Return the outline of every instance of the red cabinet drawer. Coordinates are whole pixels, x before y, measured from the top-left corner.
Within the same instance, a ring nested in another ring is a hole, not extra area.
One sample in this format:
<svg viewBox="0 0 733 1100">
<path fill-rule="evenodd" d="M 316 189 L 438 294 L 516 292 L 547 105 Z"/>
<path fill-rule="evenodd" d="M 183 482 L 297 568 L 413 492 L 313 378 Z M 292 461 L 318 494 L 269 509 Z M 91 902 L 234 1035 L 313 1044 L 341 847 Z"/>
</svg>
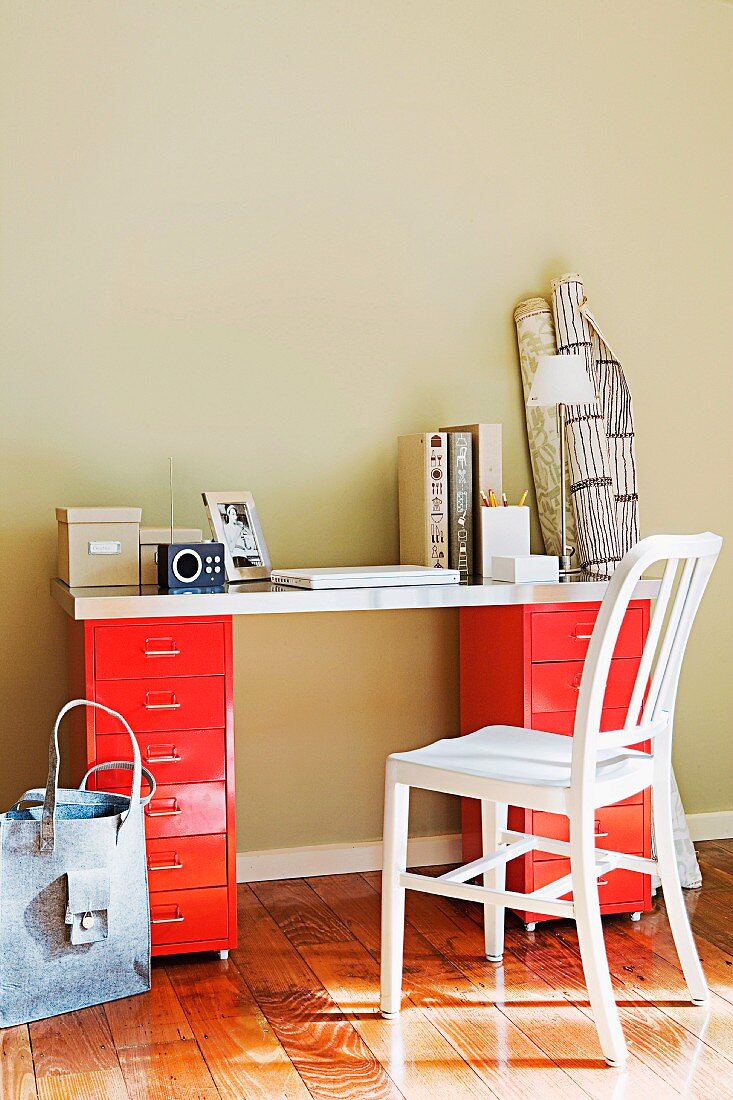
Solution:
<svg viewBox="0 0 733 1100">
<path fill-rule="evenodd" d="M 152 896 L 155 892 L 201 887 L 225 886 L 227 882 L 226 863 L 226 835 L 221 835 L 166 838 L 149 838 L 146 843 L 149 888 Z"/>
<path fill-rule="evenodd" d="M 186 943 L 198 941 L 225 939 L 228 934 L 227 892 L 226 887 L 207 888 L 161 892 L 151 895 L 151 935 L 153 947 L 165 944 Z"/>
<path fill-rule="evenodd" d="M 531 728 L 541 731 L 573 736 L 576 710 L 568 711 L 533 713 L 531 717 Z M 601 730 L 606 731 L 622 729 L 626 718 L 626 711 L 622 708 L 603 709 L 601 717 Z"/>
<path fill-rule="evenodd" d="M 225 783 L 212 783 L 164 785 L 158 788 L 154 797 L 145 808 L 146 836 L 150 838 L 222 833 L 226 831 L 226 800 Z"/>
<path fill-rule="evenodd" d="M 136 733 L 143 733 L 217 727 L 225 727 L 225 679 L 216 677 L 172 677 L 101 681 L 96 684 L 96 701 L 121 713 Z M 96 733 L 103 734 L 119 732 L 119 722 L 102 711 L 95 711 Z"/>
<path fill-rule="evenodd" d="M 584 660 L 588 647 L 590 636 L 594 627 L 598 612 L 597 608 L 589 609 L 533 613 L 531 620 L 531 661 L 544 662 Z M 616 657 L 640 657 L 643 649 L 644 625 L 642 607 L 632 607 L 627 612 L 622 625 L 614 655 Z"/>
<path fill-rule="evenodd" d="M 165 785 L 157 788 L 154 798 L 144 807 L 146 838 L 183 836 L 226 832 L 226 796 L 225 783 L 212 783 Z"/>
<path fill-rule="evenodd" d="M 179 730 L 164 734 L 136 735 L 144 765 L 152 772 L 157 784 L 209 782 L 225 779 L 226 767 L 224 729 L 218 730 Z M 96 763 L 131 759 L 130 737 L 125 733 L 100 736 L 96 738 Z M 129 790 L 131 783 L 131 772 L 122 770 L 104 772 L 103 782 L 109 786 Z"/>
<path fill-rule="evenodd" d="M 157 625 L 153 623 L 100 626 L 95 628 L 94 645 L 95 679 L 126 679 L 130 678 L 198 675 L 222 675 L 224 671 L 224 623 L 181 623 Z"/>
<path fill-rule="evenodd" d="M 583 666 L 583 661 L 573 661 L 531 665 L 531 685 L 532 713 L 576 711 Z M 626 659 L 613 659 L 611 663 L 603 709 L 625 708 L 629 704 L 639 663 L 638 658 Z"/>
<path fill-rule="evenodd" d="M 617 869 L 601 877 L 598 881 L 598 892 L 601 905 L 621 905 L 626 904 L 637 906 L 640 910 L 644 908 L 644 890 L 643 877 L 639 872 Z M 534 889 L 538 889 L 570 873 L 569 860 L 541 860 L 534 863 Z"/>
<path fill-rule="evenodd" d="M 644 808 L 641 802 L 633 805 L 621 805 L 597 809 L 595 813 L 595 830 L 597 837 L 597 847 L 634 854 L 643 850 L 644 819 Z M 532 819 L 532 831 L 538 835 L 562 841 L 569 841 L 569 822 L 566 816 L 534 811 Z M 539 850 L 534 852 L 534 861 L 555 860 L 556 856 Z"/>
</svg>

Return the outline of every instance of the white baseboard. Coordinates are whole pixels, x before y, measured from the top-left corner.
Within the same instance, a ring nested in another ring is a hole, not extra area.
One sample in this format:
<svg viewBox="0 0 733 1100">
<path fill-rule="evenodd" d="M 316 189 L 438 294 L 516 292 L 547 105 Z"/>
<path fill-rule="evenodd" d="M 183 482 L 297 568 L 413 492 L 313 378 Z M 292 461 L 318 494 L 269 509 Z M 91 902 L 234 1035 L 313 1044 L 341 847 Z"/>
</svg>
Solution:
<svg viewBox="0 0 733 1100">
<path fill-rule="evenodd" d="M 321 845 L 237 853 L 237 881 L 241 883 L 310 877 L 380 870 L 382 865 L 382 842 L 363 842 L 343 845 Z M 410 866 L 432 866 L 459 862 L 461 854 L 461 834 L 443 835 L 411 838 L 408 845 L 408 862 Z"/>
<path fill-rule="evenodd" d="M 733 811 L 719 811 L 706 813 L 686 815 L 692 841 L 714 840 L 733 838 Z"/>
<path fill-rule="evenodd" d="M 237 881 L 241 883 L 300 878 L 380 870 L 382 865 L 382 846 L 380 842 L 363 842 L 343 845 L 321 845 L 237 853 Z M 412 838 L 408 846 L 408 865 L 413 866 L 432 866 L 459 862 L 461 857 L 461 834 L 444 835 Z M 691 836 L 694 841 L 733 838 L 733 810 L 710 813 L 686 815 Z"/>
</svg>

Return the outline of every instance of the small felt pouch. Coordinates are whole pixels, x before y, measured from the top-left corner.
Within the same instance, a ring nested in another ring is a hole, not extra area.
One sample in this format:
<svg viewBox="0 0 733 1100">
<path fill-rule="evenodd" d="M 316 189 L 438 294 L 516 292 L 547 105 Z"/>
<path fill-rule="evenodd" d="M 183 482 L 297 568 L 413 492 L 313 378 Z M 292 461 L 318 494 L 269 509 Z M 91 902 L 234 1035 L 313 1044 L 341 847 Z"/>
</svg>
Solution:
<svg viewBox="0 0 733 1100">
<path fill-rule="evenodd" d="M 68 900 L 65 921 L 70 927 L 70 942 L 74 945 L 88 944 L 108 938 L 108 913 L 110 898 L 110 883 L 108 870 L 102 868 L 67 872 Z"/>
</svg>

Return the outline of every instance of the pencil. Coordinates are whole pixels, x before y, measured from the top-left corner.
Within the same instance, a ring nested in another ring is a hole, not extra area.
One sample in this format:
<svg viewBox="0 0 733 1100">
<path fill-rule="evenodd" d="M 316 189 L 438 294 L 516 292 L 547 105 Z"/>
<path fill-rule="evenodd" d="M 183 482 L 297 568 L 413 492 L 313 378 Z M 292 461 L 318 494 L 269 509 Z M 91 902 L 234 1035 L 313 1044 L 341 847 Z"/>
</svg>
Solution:
<svg viewBox="0 0 733 1100">
<path fill-rule="evenodd" d="M 518 503 L 518 506 L 521 507 L 525 504 L 526 499 L 528 495 L 528 490 L 526 489 L 521 496 Z"/>
</svg>

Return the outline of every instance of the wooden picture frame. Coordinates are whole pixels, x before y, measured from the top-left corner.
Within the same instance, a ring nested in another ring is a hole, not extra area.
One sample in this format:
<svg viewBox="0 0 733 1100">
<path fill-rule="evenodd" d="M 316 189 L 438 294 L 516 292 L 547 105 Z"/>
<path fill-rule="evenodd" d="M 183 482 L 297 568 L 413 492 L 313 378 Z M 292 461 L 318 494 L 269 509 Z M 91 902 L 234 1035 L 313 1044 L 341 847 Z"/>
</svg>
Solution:
<svg viewBox="0 0 733 1100">
<path fill-rule="evenodd" d="M 245 490 L 226 492 L 206 492 L 202 494 L 212 534 L 216 540 L 224 545 L 224 550 L 227 582 L 232 583 L 268 579 L 271 571 L 269 555 L 252 494 Z"/>
</svg>

